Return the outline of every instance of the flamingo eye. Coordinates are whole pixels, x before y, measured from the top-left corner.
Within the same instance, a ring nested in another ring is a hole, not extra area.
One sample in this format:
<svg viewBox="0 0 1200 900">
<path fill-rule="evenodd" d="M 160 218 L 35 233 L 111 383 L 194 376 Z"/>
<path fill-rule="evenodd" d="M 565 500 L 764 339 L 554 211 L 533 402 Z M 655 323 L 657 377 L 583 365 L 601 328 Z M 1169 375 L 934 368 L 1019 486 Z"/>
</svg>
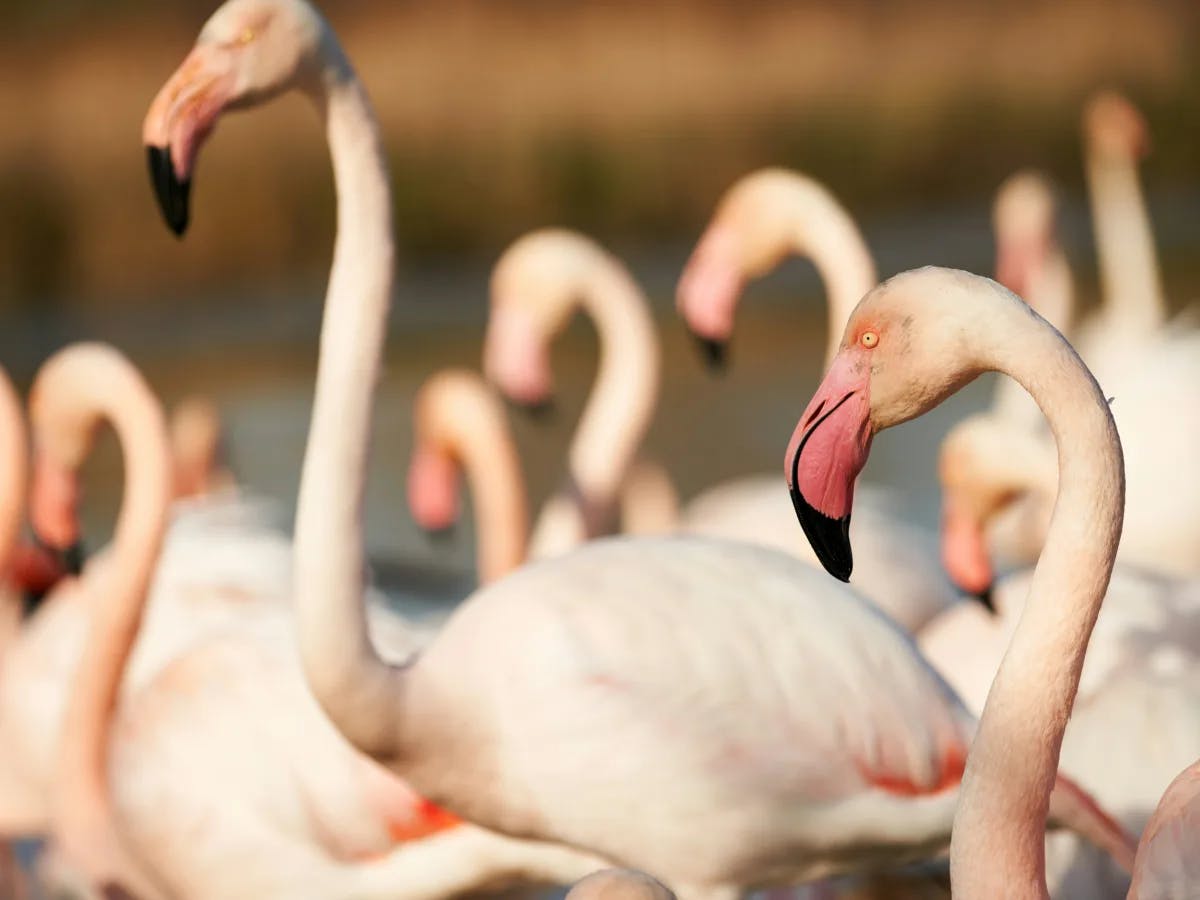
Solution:
<svg viewBox="0 0 1200 900">
<path fill-rule="evenodd" d="M 256 35 L 254 29 L 248 27 L 241 30 L 237 38 L 237 43 L 241 45 L 246 45 L 253 41 Z"/>
<path fill-rule="evenodd" d="M 859 341 L 864 348 L 871 349 L 875 347 L 879 341 L 879 336 L 877 332 L 871 331 L 865 331 L 860 337 Z"/>
</svg>

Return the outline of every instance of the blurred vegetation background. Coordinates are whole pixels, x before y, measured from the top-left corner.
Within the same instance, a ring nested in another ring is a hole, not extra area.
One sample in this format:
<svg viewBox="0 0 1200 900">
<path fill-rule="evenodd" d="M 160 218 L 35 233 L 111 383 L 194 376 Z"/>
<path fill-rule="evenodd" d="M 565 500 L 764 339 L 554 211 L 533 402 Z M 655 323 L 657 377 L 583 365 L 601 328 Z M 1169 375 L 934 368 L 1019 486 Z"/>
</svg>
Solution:
<svg viewBox="0 0 1200 900">
<path fill-rule="evenodd" d="M 1129 92 L 1148 115 L 1155 148 L 1144 169 L 1149 191 L 1196 200 L 1197 156 L 1193 139 L 1200 102 L 1200 5 L 1193 0 L 1098 0 L 1091 2 L 916 0 L 838 2 L 579 0 L 331 0 L 322 4 L 379 107 L 393 169 L 402 251 L 408 265 L 473 256 L 486 261 L 531 226 L 573 225 L 617 246 L 693 238 L 723 188 L 742 172 L 769 162 L 796 167 L 825 180 L 859 217 L 972 202 L 984 213 L 994 185 L 1019 165 L 1041 165 L 1061 180 L 1068 195 L 1082 197 L 1077 110 L 1094 87 L 1113 84 Z M 201 160 L 186 253 L 162 228 L 152 204 L 140 141 L 141 118 L 156 89 L 181 60 L 214 0 L 108 0 L 3 0 L 0 16 L 0 308 L 108 310 L 203 295 L 206 303 L 240 303 L 230 284 L 278 288 L 324 275 L 333 231 L 332 188 L 319 123 L 303 98 L 294 97 L 250 117 L 230 116 Z"/>
</svg>

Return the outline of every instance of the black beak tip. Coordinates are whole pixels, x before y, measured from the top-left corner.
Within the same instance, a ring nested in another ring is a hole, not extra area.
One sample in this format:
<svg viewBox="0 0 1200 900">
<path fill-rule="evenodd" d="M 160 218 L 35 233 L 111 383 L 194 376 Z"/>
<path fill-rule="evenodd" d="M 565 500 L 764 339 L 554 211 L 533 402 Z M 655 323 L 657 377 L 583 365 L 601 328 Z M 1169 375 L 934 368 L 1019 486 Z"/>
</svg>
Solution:
<svg viewBox="0 0 1200 900">
<path fill-rule="evenodd" d="M 997 615 L 997 611 L 994 600 L 994 586 L 990 584 L 980 592 L 971 594 L 972 599 L 977 602 L 993 615 Z"/>
<path fill-rule="evenodd" d="M 548 396 L 544 399 L 534 402 L 520 402 L 512 401 L 511 405 L 517 409 L 528 418 L 538 422 L 544 422 L 553 420 L 556 412 L 556 405 L 553 396 Z"/>
<path fill-rule="evenodd" d="M 61 559 L 65 569 L 70 575 L 77 576 L 81 574 L 86 558 L 85 550 L 82 541 L 77 541 L 61 551 Z"/>
<path fill-rule="evenodd" d="M 427 540 L 438 545 L 443 545 L 451 541 L 455 534 L 456 529 L 454 524 L 452 523 L 444 527 L 438 528 L 423 528 L 422 530 Z"/>
<path fill-rule="evenodd" d="M 796 487 L 790 486 L 790 493 L 794 508 L 805 535 L 822 565 L 829 574 L 841 581 L 849 583 L 853 567 L 853 558 L 849 535 L 850 514 L 837 519 L 827 516 L 811 506 Z"/>
<path fill-rule="evenodd" d="M 169 229 L 178 237 L 182 237 L 189 225 L 189 203 L 191 183 L 190 178 L 182 181 L 177 178 L 171 161 L 170 148 L 147 145 L 147 159 L 151 181 L 160 210 Z"/>
<path fill-rule="evenodd" d="M 727 342 L 701 336 L 695 335 L 696 341 L 706 368 L 711 372 L 722 373 L 726 370 L 728 363 L 728 346 Z"/>
</svg>

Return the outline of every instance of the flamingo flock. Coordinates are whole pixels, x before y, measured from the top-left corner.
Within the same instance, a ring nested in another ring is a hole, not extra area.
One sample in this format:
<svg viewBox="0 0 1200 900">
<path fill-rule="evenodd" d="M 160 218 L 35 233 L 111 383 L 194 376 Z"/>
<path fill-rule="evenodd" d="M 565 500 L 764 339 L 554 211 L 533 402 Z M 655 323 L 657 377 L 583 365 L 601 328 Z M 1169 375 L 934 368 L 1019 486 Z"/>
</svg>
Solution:
<svg viewBox="0 0 1200 900">
<path fill-rule="evenodd" d="M 168 417 L 150 384 L 115 347 L 87 341 L 60 349 L 37 372 L 26 407 L 0 371 L 0 839 L 42 838 L 41 876 L 70 897 L 440 899 L 474 892 L 568 886 L 573 900 L 732 900 L 758 890 L 791 897 L 1200 898 L 1200 468 L 1200 332 L 1186 315 L 1170 319 L 1136 166 L 1149 132 L 1134 106 L 1116 94 L 1098 94 L 1083 112 L 1084 155 L 1101 276 L 1101 308 L 1076 324 L 1074 275 L 1056 228 L 1057 189 L 1039 172 L 1015 174 L 995 199 L 996 278 L 932 266 L 882 280 L 852 214 L 815 178 L 774 167 L 744 176 L 722 198 L 680 276 L 676 308 L 711 364 L 724 366 L 743 289 L 793 255 L 812 260 L 829 297 L 824 376 L 808 403 L 797 402 L 782 472 L 721 483 L 680 505 L 669 463 L 643 454 L 661 392 L 662 352 L 647 295 L 618 257 L 581 232 L 545 228 L 514 241 L 493 269 L 481 374 L 460 367 L 431 373 L 415 399 L 407 494 L 412 517 L 427 531 L 444 531 L 462 515 L 465 483 L 476 523 L 478 585 L 442 623 L 408 621 L 370 584 L 365 548 L 365 481 L 397 252 L 387 159 L 368 93 L 327 20 L 305 0 L 226 0 L 149 106 L 142 132 L 154 192 L 168 229 L 185 237 L 197 164 L 223 116 L 300 92 L 324 122 L 337 200 L 337 225 L 293 535 L 278 525 L 268 504 L 236 484 L 212 403 L 193 397 Z M 503 401 L 538 409 L 554 397 L 551 345 L 578 310 L 596 326 L 599 366 L 555 491 L 535 518 Z M 879 433 L 925 414 L 987 371 L 1004 375 L 991 407 L 955 425 L 930 463 L 941 480 L 941 532 L 914 524 L 886 486 L 857 483 Z M 114 430 L 123 456 L 123 493 L 111 543 L 81 564 L 81 472 L 102 426 Z M 5 851 L 0 880 L 17 897 L 28 887 Z"/>
</svg>

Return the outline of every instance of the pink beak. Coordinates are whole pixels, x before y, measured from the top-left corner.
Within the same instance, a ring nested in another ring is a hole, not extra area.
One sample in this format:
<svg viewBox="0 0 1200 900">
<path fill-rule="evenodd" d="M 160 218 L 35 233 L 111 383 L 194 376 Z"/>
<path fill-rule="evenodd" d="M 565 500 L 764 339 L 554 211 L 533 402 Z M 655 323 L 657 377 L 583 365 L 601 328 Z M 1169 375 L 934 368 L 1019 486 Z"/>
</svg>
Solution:
<svg viewBox="0 0 1200 900">
<path fill-rule="evenodd" d="M 30 516 L 35 540 L 63 557 L 64 561 L 77 560 L 73 565 L 68 562 L 68 569 L 77 574 L 82 561 L 78 512 L 79 492 L 78 481 L 74 472 L 41 457 L 34 462 L 30 502 Z"/>
<path fill-rule="evenodd" d="M 728 226 L 712 225 L 702 237 L 685 267 L 677 289 L 677 308 L 700 344 L 709 368 L 720 369 L 725 365 L 727 343 L 732 335 L 736 308 L 743 286 L 743 278 L 738 261 L 736 237 Z"/>
<path fill-rule="evenodd" d="M 449 532 L 457 522 L 459 512 L 458 474 L 455 464 L 443 454 L 429 448 L 417 448 L 409 468 L 407 487 L 410 509 L 418 525 L 427 533 L 436 534 Z"/>
<path fill-rule="evenodd" d="M 982 598 L 989 596 L 994 577 L 982 529 L 977 521 L 959 508 L 952 499 L 948 498 L 943 507 L 942 524 L 942 552 L 943 564 L 952 581 L 962 590 L 974 596 Z"/>
<path fill-rule="evenodd" d="M 785 459 L 785 473 L 794 507 L 801 525 L 819 560 L 829 573 L 843 581 L 849 581 L 853 566 L 849 529 L 855 479 L 866 463 L 873 434 L 870 426 L 869 383 L 869 364 L 860 351 L 851 348 L 838 354 L 796 428 L 790 441 Z"/>
<path fill-rule="evenodd" d="M 493 310 L 486 335 L 484 353 L 484 367 L 487 377 L 494 382 L 508 399 L 534 412 L 548 408 L 553 398 L 553 380 L 545 342 L 537 321 L 527 311 L 509 306 L 501 306 Z"/>
<path fill-rule="evenodd" d="M 1026 238 L 1022 240 L 1008 240 L 998 248 L 996 264 L 996 280 L 1017 295 L 1028 301 L 1029 293 L 1037 272 L 1048 252 L 1044 241 Z"/>
<path fill-rule="evenodd" d="M 200 147 L 215 127 L 219 115 L 231 98 L 233 79 L 232 73 L 217 64 L 216 51 L 206 45 L 200 45 L 193 50 L 156 96 L 144 121 L 143 132 L 152 183 L 166 223 L 175 234 L 182 235 L 188 226 L 191 177 Z"/>
</svg>

